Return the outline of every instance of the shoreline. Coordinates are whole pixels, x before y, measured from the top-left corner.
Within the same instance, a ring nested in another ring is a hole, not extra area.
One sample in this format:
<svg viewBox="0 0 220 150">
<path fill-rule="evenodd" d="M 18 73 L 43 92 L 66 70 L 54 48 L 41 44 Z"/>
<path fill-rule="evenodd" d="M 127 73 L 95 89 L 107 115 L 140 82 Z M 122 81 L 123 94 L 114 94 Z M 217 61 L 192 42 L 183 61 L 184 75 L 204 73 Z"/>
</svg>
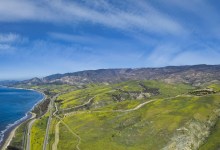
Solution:
<svg viewBox="0 0 220 150">
<path fill-rule="evenodd" d="M 31 114 L 30 113 L 27 117 L 27 118 L 24 119 L 16 124 L 12 125 L 10 128 L 6 129 L 3 135 L 3 138 L 1 143 L 0 148 L 1 149 L 5 150 L 10 144 L 10 143 L 12 140 L 15 134 L 15 132 L 20 125 L 25 122 L 31 119 L 33 115 Z"/>
<path fill-rule="evenodd" d="M 5 130 L 1 131 L 3 136 L 0 142 L 0 149 L 4 149 L 3 150 L 7 148 L 7 146 L 9 146 L 11 141 L 12 141 L 13 138 L 16 130 L 21 124 L 27 121 L 29 121 L 36 115 L 33 115 L 32 110 L 38 105 L 46 99 L 47 97 L 43 92 L 32 89 L 21 88 L 9 87 L 5 86 L 1 86 L 1 87 L 8 88 L 16 89 L 29 90 L 34 91 L 38 93 L 42 94 L 43 98 L 41 99 L 36 103 L 34 105 L 28 112 L 26 112 L 25 116 L 11 124 L 8 124 L 8 125 Z"/>
</svg>

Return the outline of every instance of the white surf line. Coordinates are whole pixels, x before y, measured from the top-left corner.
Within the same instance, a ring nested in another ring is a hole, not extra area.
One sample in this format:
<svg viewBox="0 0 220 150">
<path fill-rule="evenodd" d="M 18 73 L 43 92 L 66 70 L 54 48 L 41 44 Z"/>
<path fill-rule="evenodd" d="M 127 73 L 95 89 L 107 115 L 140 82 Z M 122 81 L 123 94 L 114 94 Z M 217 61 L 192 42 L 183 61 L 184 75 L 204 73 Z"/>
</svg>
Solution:
<svg viewBox="0 0 220 150">
<path fill-rule="evenodd" d="M 33 113 L 32 114 L 32 110 L 38 105 L 46 99 L 47 97 L 43 92 L 33 89 L 21 88 L 9 87 L 5 86 L 6 88 L 13 89 L 17 89 L 29 91 L 33 91 L 39 93 L 43 95 L 43 98 L 36 103 L 34 105 L 30 110 L 26 112 L 25 116 L 20 119 L 16 121 L 12 124 L 9 124 L 3 132 L 3 136 L 4 138 L 4 133 L 9 129 L 15 125 L 16 125 L 15 129 L 14 129 L 11 131 L 13 135 L 14 134 L 15 134 L 17 128 L 24 122 L 28 120 L 29 120 L 33 119 L 33 115 L 37 115 Z M 9 137 L 7 138 L 5 143 L 3 144 L 2 149 L 6 149 L 3 147 L 6 147 L 7 148 L 10 144 L 12 140 L 11 133 L 9 133 Z M 32 115 L 32 117 L 26 120 L 26 116 L 27 117 L 30 112 Z M 18 124 L 20 125 L 17 125 Z"/>
<path fill-rule="evenodd" d="M 7 150 L 7 148 L 10 144 L 10 143 L 15 135 L 15 133 L 17 129 L 19 126 L 16 126 L 10 133 L 10 134 L 6 141 L 2 147 L 2 150 Z"/>
</svg>

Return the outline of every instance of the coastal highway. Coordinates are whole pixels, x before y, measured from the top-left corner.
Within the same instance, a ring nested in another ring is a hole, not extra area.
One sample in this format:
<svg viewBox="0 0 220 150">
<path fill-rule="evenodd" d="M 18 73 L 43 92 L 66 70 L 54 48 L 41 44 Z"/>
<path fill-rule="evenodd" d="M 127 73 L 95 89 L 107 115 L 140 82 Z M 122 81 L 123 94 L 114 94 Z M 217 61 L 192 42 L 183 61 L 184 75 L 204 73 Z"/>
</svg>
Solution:
<svg viewBox="0 0 220 150">
<path fill-rule="evenodd" d="M 46 132 L 44 140 L 43 149 L 44 150 L 46 150 L 48 142 L 49 134 L 49 130 L 52 118 L 53 114 L 53 108 L 52 110 L 54 103 L 55 99 L 60 95 L 58 94 L 56 95 L 52 98 L 49 106 L 48 109 L 50 113 L 47 124 Z"/>
<path fill-rule="evenodd" d="M 28 124 L 27 139 L 26 150 L 30 150 L 30 145 L 31 141 L 30 140 L 31 134 L 31 130 L 32 126 L 36 119 L 36 114 L 32 113 L 32 117 L 30 122 Z"/>
</svg>

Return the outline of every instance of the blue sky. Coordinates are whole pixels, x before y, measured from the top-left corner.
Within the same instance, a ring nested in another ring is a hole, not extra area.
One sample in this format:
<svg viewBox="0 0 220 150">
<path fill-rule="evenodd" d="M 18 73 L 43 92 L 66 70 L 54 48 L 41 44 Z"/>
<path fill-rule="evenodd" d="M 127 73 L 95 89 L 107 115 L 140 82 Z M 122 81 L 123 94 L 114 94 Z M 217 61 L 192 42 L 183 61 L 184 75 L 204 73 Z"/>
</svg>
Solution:
<svg viewBox="0 0 220 150">
<path fill-rule="evenodd" d="M 215 64 L 220 64 L 220 1 L 216 0 L 165 0 L 163 1 L 153 0 L 53 0 L 0 0 L 0 80 L 11 79 L 22 79 L 34 77 L 42 77 L 50 74 L 72 72 L 83 70 L 104 68 L 151 67 L 157 67 L 171 65 Z"/>
</svg>

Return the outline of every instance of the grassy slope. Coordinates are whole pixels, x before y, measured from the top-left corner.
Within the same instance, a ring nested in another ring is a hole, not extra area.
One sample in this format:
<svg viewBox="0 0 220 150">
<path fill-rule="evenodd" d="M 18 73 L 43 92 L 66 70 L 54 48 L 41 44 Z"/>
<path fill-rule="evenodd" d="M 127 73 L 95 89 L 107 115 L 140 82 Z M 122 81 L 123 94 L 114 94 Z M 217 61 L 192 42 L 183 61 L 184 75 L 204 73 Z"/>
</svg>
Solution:
<svg viewBox="0 0 220 150">
<path fill-rule="evenodd" d="M 212 128 L 210 136 L 208 137 L 205 143 L 201 146 L 199 150 L 216 150 L 220 148 L 220 139 L 219 141 L 220 137 L 220 119 L 218 119 L 218 120 L 213 128 Z M 211 88 L 212 88 L 217 91 L 220 91 L 220 84 L 213 84 L 208 87 Z"/>
<path fill-rule="evenodd" d="M 58 120 L 54 117 L 51 122 L 49 133 L 48 145 L 47 146 L 48 149 L 52 149 L 52 146 L 55 140 L 55 127 L 58 122 Z"/>
<path fill-rule="evenodd" d="M 61 132 L 60 131 L 60 135 L 59 139 L 60 137 L 59 143 L 63 143 L 62 144 L 58 144 L 58 150 L 78 150 L 75 147 L 77 143 L 77 138 L 73 135 L 71 133 L 63 124 L 60 124 L 60 128 L 59 128 Z M 66 140 L 67 139 L 69 140 Z"/>
<path fill-rule="evenodd" d="M 76 133 L 82 138 L 80 146 L 81 149 L 102 150 L 104 146 L 106 150 L 124 149 L 128 150 L 143 149 L 148 149 L 152 150 L 162 148 L 168 144 L 177 133 L 177 129 L 187 126 L 190 122 L 199 122 L 200 125 L 205 126 L 210 118 L 215 115 L 214 110 L 220 109 L 220 100 L 218 95 L 211 95 L 200 97 L 190 96 L 185 96 L 169 99 L 165 99 L 163 98 L 172 97 L 179 95 L 186 94 L 195 88 L 188 85 L 180 84 L 167 84 L 157 81 L 129 81 L 116 84 L 105 85 L 101 84 L 89 84 L 86 88 L 77 90 L 73 87 L 64 85 L 64 86 L 47 85 L 44 87 L 36 87 L 34 88 L 48 89 L 52 92 L 57 93 L 73 90 L 74 91 L 63 94 L 58 97 L 58 100 L 63 100 L 59 105 L 60 110 L 83 104 L 88 101 L 91 97 L 96 96 L 90 109 L 92 110 L 107 111 L 105 110 L 131 109 L 144 102 L 153 99 L 157 99 L 157 101 L 148 104 L 138 110 L 130 112 L 106 112 L 80 113 L 73 115 L 64 118 L 64 122 Z M 135 99 L 125 96 L 127 98 L 120 102 L 113 101 L 112 94 L 122 94 L 116 89 L 120 89 L 128 92 L 135 91 L 139 92 L 143 90 L 139 85 L 140 82 L 150 88 L 160 88 L 160 95 L 152 96 L 147 98 Z M 60 127 L 60 140 L 58 145 L 58 149 L 63 150 L 74 149 L 77 143 L 77 139 L 61 122 Z M 46 116 L 34 123 L 32 138 L 35 142 L 32 141 L 32 145 L 34 149 L 42 147 L 46 126 Z M 215 149 L 219 147 L 220 127 L 219 120 L 216 125 L 212 129 L 210 135 L 200 149 Z M 54 141 L 54 127 L 57 121 L 53 119 L 50 131 L 49 150 Z M 219 92 L 220 90 L 220 85 L 216 84 L 208 86 Z"/>
<path fill-rule="evenodd" d="M 205 143 L 201 146 L 199 150 L 216 150 L 220 148 L 220 139 L 219 141 L 220 137 L 220 120 L 218 120 L 218 121 L 212 130 L 212 133 L 211 134 Z"/>
<path fill-rule="evenodd" d="M 193 97 L 181 97 L 173 99 L 167 100 L 160 100 L 151 103 L 136 111 L 125 113 L 96 113 L 78 114 L 67 117 L 64 120 L 72 129 L 74 131 L 83 139 L 81 145 L 80 144 L 81 149 L 100 150 L 104 147 L 109 150 L 114 149 L 150 149 L 150 150 L 163 148 L 170 140 L 175 133 L 177 129 L 184 126 L 188 121 L 193 119 L 204 123 L 206 122 L 208 115 L 212 115 L 212 110 L 216 108 L 215 104 L 218 103 L 218 100 L 213 100 L 213 96 L 209 96 L 205 97 L 197 98 Z M 61 133 L 61 139 L 64 141 L 69 141 L 67 136 Z M 59 145 L 63 145 L 62 141 Z"/>
<path fill-rule="evenodd" d="M 160 88 L 160 95 L 150 97 L 147 100 L 154 99 L 158 99 L 158 101 L 151 103 L 136 111 L 127 113 L 107 112 L 76 114 L 65 118 L 64 120 L 72 129 L 74 131 L 82 137 L 82 142 L 80 146 L 83 149 L 102 149 L 103 147 L 107 147 L 107 149 L 147 149 L 157 149 L 161 148 L 167 144 L 175 133 L 177 129 L 184 126 L 188 121 L 193 119 L 205 123 L 209 114 L 210 116 L 215 106 L 216 101 L 214 101 L 212 96 L 198 98 L 192 96 L 190 97 L 184 96 L 168 100 L 163 98 L 189 93 L 187 92 L 193 89 L 193 88 L 187 85 L 181 84 L 164 84 L 163 82 L 153 81 L 142 81 L 143 84 L 151 88 Z M 135 107 L 146 100 L 146 99 L 135 100 L 129 99 L 117 103 L 112 100 L 111 94 L 118 91 L 114 90 L 119 88 L 125 91 L 142 91 L 141 87 L 137 84 L 141 81 L 130 81 L 117 84 L 96 86 L 97 85 L 88 86 L 86 89 L 74 91 L 60 96 L 59 99 L 62 100 L 61 108 L 66 108 L 76 106 L 84 103 L 89 99 L 85 97 L 91 97 L 98 94 L 95 98 L 95 103 L 102 103 L 101 107 L 97 108 L 90 108 L 93 110 L 101 110 L 105 111 L 107 110 L 130 109 Z M 66 133 L 62 131 L 60 141 L 70 141 Z M 60 148 L 67 146 L 60 142 L 59 145 Z M 68 146 L 72 147 L 74 143 L 73 143 Z M 75 137 L 75 144 L 77 139 Z M 107 101 L 104 104 L 103 101 Z M 65 127 L 61 130 L 63 131 Z"/>
<path fill-rule="evenodd" d="M 58 97 L 58 100 L 62 100 L 62 102 L 60 106 L 61 109 L 64 109 L 80 105 L 88 101 L 88 99 L 94 96 L 97 96 L 93 99 L 95 100 L 96 108 L 106 106 L 108 107 L 111 104 L 115 104 L 114 100 L 112 98 L 112 94 L 118 94 L 118 91 L 115 89 L 121 89 L 128 92 L 133 91 L 131 92 L 135 91 L 139 92 L 143 90 L 139 84 L 140 82 L 149 87 L 154 88 L 159 88 L 161 93 L 160 95 L 149 98 L 149 99 L 156 98 L 161 98 L 174 96 L 180 94 L 187 93 L 192 87 L 182 84 L 174 84 L 176 85 L 170 84 L 164 84 L 163 82 L 155 81 L 130 81 L 126 82 L 123 82 L 118 84 L 108 85 L 94 85 L 94 84 L 87 86 L 87 88 L 74 91 L 64 94 Z M 136 105 L 144 101 L 135 101 Z M 128 98 L 127 100 L 133 100 Z"/>
<path fill-rule="evenodd" d="M 46 115 L 41 118 L 42 119 L 37 119 L 34 123 L 31 130 L 31 149 L 34 150 L 40 150 L 38 149 L 43 147 L 43 146 L 45 134 L 46 130 L 47 122 L 49 114 L 46 114 Z"/>
</svg>

